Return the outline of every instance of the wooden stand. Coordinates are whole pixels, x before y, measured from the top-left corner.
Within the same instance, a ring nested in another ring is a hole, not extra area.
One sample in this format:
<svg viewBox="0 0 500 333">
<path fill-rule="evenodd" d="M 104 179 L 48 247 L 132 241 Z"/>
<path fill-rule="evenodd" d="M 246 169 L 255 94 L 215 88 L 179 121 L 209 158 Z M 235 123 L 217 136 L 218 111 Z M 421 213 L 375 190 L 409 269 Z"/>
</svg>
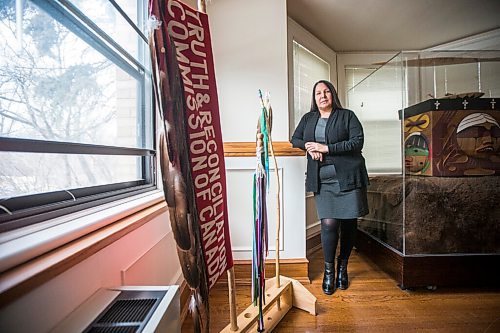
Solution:
<svg viewBox="0 0 500 333">
<path fill-rule="evenodd" d="M 280 276 L 280 281 L 281 285 L 278 287 L 276 282 L 276 276 L 266 281 L 266 303 L 263 309 L 265 321 L 265 328 L 264 332 L 271 332 L 286 314 L 293 306 L 306 311 L 313 315 L 316 315 L 316 297 L 311 294 L 301 283 L 288 277 Z M 258 306 L 250 305 L 237 318 L 239 328 L 235 330 L 231 329 L 231 324 L 227 325 L 221 332 L 257 332 L 258 310 Z M 280 304 L 278 307 L 278 301 Z"/>
<path fill-rule="evenodd" d="M 271 332 L 286 314 L 293 306 L 306 311 L 313 315 L 316 315 L 316 297 L 305 288 L 301 283 L 296 280 L 286 277 L 280 275 L 279 264 L 279 255 L 280 241 L 279 237 L 280 227 L 280 182 L 277 162 L 273 147 L 271 132 L 271 126 L 272 112 L 270 106 L 266 107 L 262 98 L 262 93 L 260 95 L 262 107 L 267 109 L 270 115 L 265 119 L 269 134 L 268 138 L 270 151 L 273 157 L 277 184 L 277 218 L 276 241 L 276 276 L 266 281 L 266 290 L 262 310 L 264 321 L 263 332 Z M 221 332 L 258 332 L 259 311 L 259 307 L 252 304 L 238 316 L 235 323 L 234 287 L 230 288 L 230 312 L 231 323 L 224 328 Z M 264 144 L 260 126 L 259 124 L 256 139 L 257 152 L 261 151 Z M 234 286 L 234 281 L 228 280 L 230 286 Z M 234 275 L 230 274 L 227 279 L 234 279 Z"/>
</svg>

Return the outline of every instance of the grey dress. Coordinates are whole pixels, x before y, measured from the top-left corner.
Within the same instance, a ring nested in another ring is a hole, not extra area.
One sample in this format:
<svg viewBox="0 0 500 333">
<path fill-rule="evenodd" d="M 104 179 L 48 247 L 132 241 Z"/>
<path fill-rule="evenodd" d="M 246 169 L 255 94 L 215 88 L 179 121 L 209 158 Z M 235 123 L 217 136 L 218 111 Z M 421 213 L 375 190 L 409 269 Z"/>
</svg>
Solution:
<svg viewBox="0 0 500 333">
<path fill-rule="evenodd" d="M 331 164 L 320 166 L 319 175 L 321 184 L 319 192 L 315 194 L 315 199 L 318 216 L 321 219 L 325 218 L 346 219 L 354 219 L 368 214 L 368 206 L 366 188 L 360 188 L 348 191 L 340 191 L 339 183 L 336 174 L 335 166 Z M 328 118 L 319 118 L 315 130 L 316 143 L 325 143 L 325 129 Z"/>
</svg>

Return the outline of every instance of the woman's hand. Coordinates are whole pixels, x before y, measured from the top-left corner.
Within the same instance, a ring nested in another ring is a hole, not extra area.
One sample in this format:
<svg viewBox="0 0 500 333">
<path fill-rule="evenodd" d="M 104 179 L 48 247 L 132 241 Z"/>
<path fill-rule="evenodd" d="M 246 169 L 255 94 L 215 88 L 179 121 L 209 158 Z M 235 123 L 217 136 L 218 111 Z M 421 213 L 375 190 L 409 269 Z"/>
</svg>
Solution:
<svg viewBox="0 0 500 333">
<path fill-rule="evenodd" d="M 314 159 L 312 160 L 317 160 L 322 161 L 324 153 L 328 153 L 328 146 L 319 143 L 313 142 L 305 142 L 305 147 L 310 156 Z"/>
<path fill-rule="evenodd" d="M 321 153 L 312 151 L 308 151 L 308 153 L 312 158 L 314 160 L 322 161 L 323 154 Z"/>
<path fill-rule="evenodd" d="M 309 152 L 328 153 L 328 147 L 327 145 L 315 142 L 306 142 L 305 145 L 306 150 Z"/>
</svg>

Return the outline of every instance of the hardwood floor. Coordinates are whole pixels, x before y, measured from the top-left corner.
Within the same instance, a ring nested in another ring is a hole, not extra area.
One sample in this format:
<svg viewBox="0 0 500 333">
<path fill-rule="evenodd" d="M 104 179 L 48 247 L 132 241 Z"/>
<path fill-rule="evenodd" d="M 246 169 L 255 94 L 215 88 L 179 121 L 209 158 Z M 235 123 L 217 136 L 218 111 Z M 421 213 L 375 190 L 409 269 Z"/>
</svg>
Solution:
<svg viewBox="0 0 500 333">
<path fill-rule="evenodd" d="M 321 290 L 323 262 L 321 249 L 310 256 L 310 274 L 311 284 L 304 285 L 317 297 L 318 316 L 314 316 L 292 307 L 273 332 L 381 332 L 385 333 L 400 332 L 439 332 L 496 333 L 500 332 L 500 289 L 442 288 L 431 290 L 424 288 L 412 290 L 401 290 L 393 279 L 360 253 L 353 251 L 349 265 L 350 286 L 348 290 L 338 290 L 331 296 L 324 295 Z M 229 323 L 229 308 L 226 286 L 215 286 L 210 295 L 210 309 L 211 315 L 210 332 L 218 332 Z M 250 286 L 236 286 L 238 314 L 251 304 L 250 293 Z M 189 313 L 182 327 L 182 332 L 193 332 L 192 324 Z"/>
</svg>

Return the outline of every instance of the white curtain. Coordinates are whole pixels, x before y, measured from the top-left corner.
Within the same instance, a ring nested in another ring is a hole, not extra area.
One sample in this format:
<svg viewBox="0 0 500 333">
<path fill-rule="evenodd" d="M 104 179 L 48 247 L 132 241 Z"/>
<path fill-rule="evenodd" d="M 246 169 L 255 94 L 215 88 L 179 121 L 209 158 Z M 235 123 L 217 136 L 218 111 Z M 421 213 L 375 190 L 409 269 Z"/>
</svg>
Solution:
<svg viewBox="0 0 500 333">
<path fill-rule="evenodd" d="M 363 152 L 369 173 L 402 173 L 401 146 L 401 124 L 398 117 L 398 110 L 402 109 L 402 87 L 401 72 L 399 68 L 381 68 L 375 72 L 375 68 L 359 67 L 346 67 L 346 80 L 347 102 L 346 107 L 354 111 L 363 125 L 365 136 L 365 142 Z"/>
<path fill-rule="evenodd" d="M 330 80 L 330 66 L 328 62 L 324 60 L 295 41 L 293 41 L 294 89 L 294 111 L 292 119 L 295 128 L 303 115 L 310 110 L 310 106 L 312 94 L 312 88 L 315 82 L 322 80 Z"/>
</svg>

